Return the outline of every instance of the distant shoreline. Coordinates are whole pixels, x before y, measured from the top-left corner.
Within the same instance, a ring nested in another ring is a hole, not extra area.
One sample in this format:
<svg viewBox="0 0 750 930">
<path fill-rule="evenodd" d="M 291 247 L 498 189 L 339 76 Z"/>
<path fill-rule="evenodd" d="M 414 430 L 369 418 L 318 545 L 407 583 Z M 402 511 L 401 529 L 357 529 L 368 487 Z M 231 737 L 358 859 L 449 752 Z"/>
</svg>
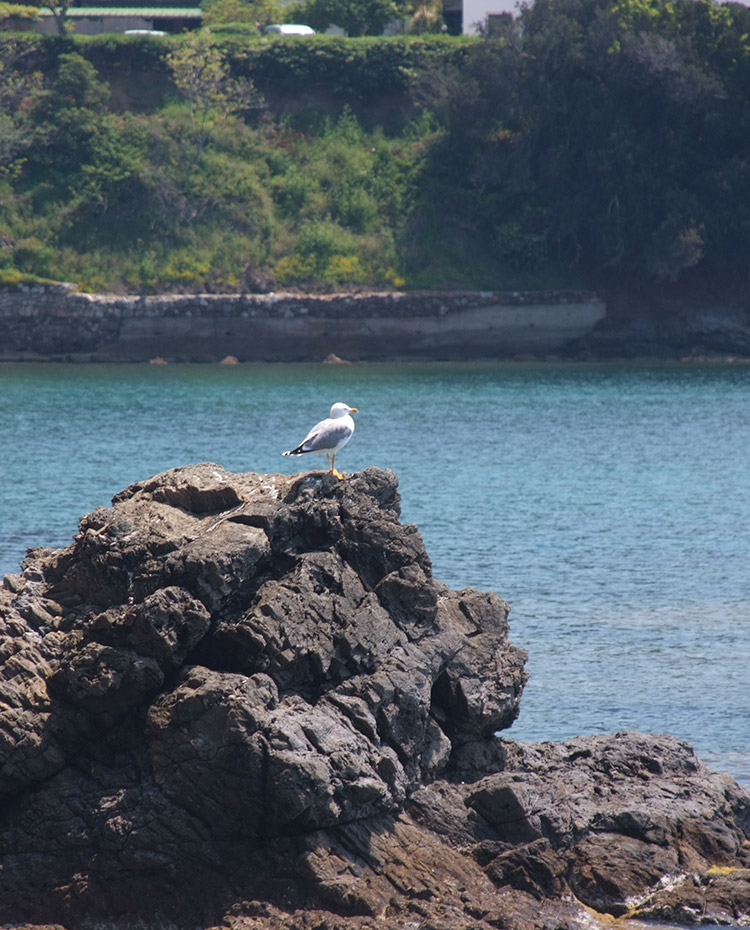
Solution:
<svg viewBox="0 0 750 930">
<path fill-rule="evenodd" d="M 321 361 L 332 355 L 347 361 L 469 360 L 562 354 L 576 341 L 588 335 L 606 316 L 606 304 L 594 293 L 571 291 L 436 292 L 312 295 L 308 294 L 218 295 L 208 294 L 131 297 L 83 294 L 66 285 L 37 284 L 0 289 L 0 360 L 117 361 L 125 362 L 153 360 L 218 362 L 229 356 L 240 361 Z"/>
<path fill-rule="evenodd" d="M 567 359 L 599 361 L 625 359 L 741 361 L 750 358 L 750 315 L 744 307 L 691 307 L 666 314 L 608 315 L 608 303 L 594 292 L 568 290 L 546 291 L 438 291 L 332 294 L 209 294 L 134 296 L 80 293 L 67 284 L 22 284 L 0 288 L 0 362 L 39 361 L 99 362 L 302 362 L 530 360 Z"/>
</svg>

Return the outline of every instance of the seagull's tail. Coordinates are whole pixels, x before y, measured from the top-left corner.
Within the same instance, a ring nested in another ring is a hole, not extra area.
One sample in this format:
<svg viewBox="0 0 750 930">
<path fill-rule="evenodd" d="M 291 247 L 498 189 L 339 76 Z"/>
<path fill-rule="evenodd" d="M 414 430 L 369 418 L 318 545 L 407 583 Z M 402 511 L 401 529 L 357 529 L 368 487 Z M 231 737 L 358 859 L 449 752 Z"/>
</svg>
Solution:
<svg viewBox="0 0 750 930">
<path fill-rule="evenodd" d="M 305 451 L 302 446 L 298 446 L 298 447 L 292 450 L 286 451 L 282 453 L 283 456 L 300 455 Z"/>
</svg>

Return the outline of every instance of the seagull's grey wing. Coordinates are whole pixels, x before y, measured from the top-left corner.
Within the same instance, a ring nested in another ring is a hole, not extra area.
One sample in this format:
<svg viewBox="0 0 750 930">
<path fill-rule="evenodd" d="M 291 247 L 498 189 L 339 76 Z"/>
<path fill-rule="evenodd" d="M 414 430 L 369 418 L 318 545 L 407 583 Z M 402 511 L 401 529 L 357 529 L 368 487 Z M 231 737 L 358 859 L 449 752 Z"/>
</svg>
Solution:
<svg viewBox="0 0 750 930">
<path fill-rule="evenodd" d="M 325 421 L 322 421 L 312 427 L 303 441 L 298 446 L 291 450 L 281 453 L 285 456 L 302 454 L 306 452 L 315 451 L 309 447 L 308 443 L 314 440 Z"/>
<path fill-rule="evenodd" d="M 311 431 L 301 445 L 303 451 L 315 452 L 332 450 L 349 439 L 353 431 L 350 424 L 329 419 L 321 422 Z"/>
</svg>

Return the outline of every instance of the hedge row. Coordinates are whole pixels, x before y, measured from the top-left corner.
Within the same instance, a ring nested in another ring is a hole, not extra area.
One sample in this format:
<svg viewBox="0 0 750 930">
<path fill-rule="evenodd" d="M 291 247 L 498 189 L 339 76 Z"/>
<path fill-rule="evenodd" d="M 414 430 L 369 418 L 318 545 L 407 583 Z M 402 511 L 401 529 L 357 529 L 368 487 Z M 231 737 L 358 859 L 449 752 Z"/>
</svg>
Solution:
<svg viewBox="0 0 750 930">
<path fill-rule="evenodd" d="M 330 36 L 262 38 L 249 36 L 223 35 L 219 33 L 216 40 L 226 49 L 233 73 L 249 75 L 261 90 L 271 87 L 291 91 L 296 86 L 308 90 L 312 87 L 365 102 L 405 90 L 413 74 L 425 68 L 445 69 L 452 66 L 460 67 L 477 40 L 471 38 L 444 36 L 405 36 L 353 38 Z M 59 54 L 77 50 L 91 62 L 105 79 L 117 75 L 167 73 L 165 58 L 168 52 L 189 35 L 160 37 L 110 34 L 98 36 L 53 36 L 30 33 L 8 33 L 0 37 L 0 55 L 3 43 L 10 41 L 22 44 L 30 53 L 29 61 L 35 69 L 47 73 L 54 71 Z"/>
</svg>

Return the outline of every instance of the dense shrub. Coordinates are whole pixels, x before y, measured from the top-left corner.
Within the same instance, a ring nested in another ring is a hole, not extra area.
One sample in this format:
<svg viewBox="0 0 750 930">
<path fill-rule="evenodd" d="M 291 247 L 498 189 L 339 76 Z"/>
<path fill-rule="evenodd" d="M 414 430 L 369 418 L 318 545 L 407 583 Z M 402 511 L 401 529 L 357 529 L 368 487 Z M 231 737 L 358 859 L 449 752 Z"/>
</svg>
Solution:
<svg viewBox="0 0 750 930">
<path fill-rule="evenodd" d="M 747 95 L 750 78 L 750 10 L 739 4 L 720 4 L 702 0 L 535 0 L 494 41 L 483 43 L 461 68 L 425 75 L 420 96 L 445 128 L 442 144 L 431 151 L 425 186 L 434 222 L 456 231 L 471 227 L 475 241 L 494 240 L 505 260 L 520 267 L 553 259 L 590 277 L 626 273 L 673 283 L 697 266 L 745 270 L 750 242 L 750 206 L 746 194 L 750 180 L 750 161 L 746 145 L 750 112 Z"/>
<path fill-rule="evenodd" d="M 321 121 L 317 130 L 302 133 L 262 112 L 262 100 L 222 49 L 205 34 L 185 40 L 167 40 L 150 46 L 110 37 L 96 41 L 54 40 L 47 43 L 31 36 L 25 44 L 26 80 L 19 85 L 9 127 L 16 130 L 18 144 L 6 153 L 0 214 L 5 232 L 0 247 L 0 264 L 7 272 L 72 280 L 85 289 L 124 291 L 238 290 L 276 283 L 309 287 L 386 285 L 396 277 L 394 237 L 418 154 L 410 141 L 363 129 L 351 110 Z M 151 74 L 161 72 L 163 102 L 151 112 L 112 112 L 110 87 L 101 74 L 115 75 L 134 49 Z M 92 64 L 106 52 L 113 53 L 102 72 Z M 43 87 L 31 65 L 44 70 Z"/>
</svg>

